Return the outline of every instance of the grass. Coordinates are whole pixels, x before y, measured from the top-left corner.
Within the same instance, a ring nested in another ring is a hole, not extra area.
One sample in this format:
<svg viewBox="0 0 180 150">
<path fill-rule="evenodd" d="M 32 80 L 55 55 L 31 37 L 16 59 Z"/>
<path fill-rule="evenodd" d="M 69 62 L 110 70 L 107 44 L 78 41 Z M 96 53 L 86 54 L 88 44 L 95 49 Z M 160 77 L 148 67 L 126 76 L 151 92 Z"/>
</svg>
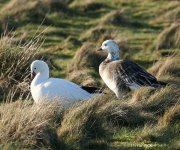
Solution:
<svg viewBox="0 0 180 150">
<path fill-rule="evenodd" d="M 62 113 L 62 107 L 58 105 L 54 102 L 55 103 L 48 103 L 40 105 L 32 105 L 32 102 L 28 99 L 24 101 L 20 100 L 15 102 L 7 103 L 5 103 L 0 106 L 0 115 L 1 113 L 0 121 L 1 119 L 0 128 L 1 129 L 0 138 L 1 148 L 9 147 L 6 149 L 10 149 L 10 147 L 25 148 L 36 148 L 36 149 L 40 146 L 44 148 L 53 148 L 53 149 L 58 147 L 57 136 L 55 128 L 56 126 L 56 122 L 59 120 Z"/>
<path fill-rule="evenodd" d="M 168 28 L 163 31 L 158 37 L 156 41 L 156 47 L 155 45 L 156 49 L 155 47 L 156 50 L 163 49 L 167 49 L 171 48 L 175 49 L 180 47 L 179 42 L 178 42 L 180 38 L 180 23 L 176 22 L 174 23 Z"/>
<path fill-rule="evenodd" d="M 180 92 L 179 89 L 180 80 L 179 51 L 179 20 L 179 2 L 162 0 L 156 1 L 150 0 L 146 1 L 140 0 L 132 1 L 128 0 L 96 0 L 79 0 L 55 1 L 51 0 L 39 1 L 30 0 L 27 2 L 23 0 L 12 0 L 6 1 L 2 0 L 0 3 L 0 32 L 9 34 L 3 34 L 0 40 L 0 98 L 1 102 L 0 109 L 0 149 L 63 149 L 72 150 L 99 149 L 106 150 L 131 149 L 136 150 L 143 149 L 179 149 L 179 128 L 179 105 Z M 107 95 L 87 101 L 78 103 L 67 109 L 63 109 L 60 105 L 55 102 L 38 105 L 33 104 L 28 86 L 30 82 L 29 77 L 29 65 L 35 59 L 40 58 L 48 62 L 51 70 L 50 76 L 66 78 L 82 85 L 94 85 L 102 87 L 106 87 L 100 78 L 98 71 L 98 65 L 106 56 L 95 51 L 101 44 L 104 39 L 114 38 L 120 46 L 122 58 L 134 60 L 146 68 L 160 80 L 169 83 L 167 87 L 160 89 L 154 90 L 147 88 L 142 88 L 131 93 L 125 98 L 118 100 L 110 90 L 105 89 Z M 41 36 L 43 30 L 43 45 Z"/>
<path fill-rule="evenodd" d="M 1 77 L 0 75 L 1 80 L 0 87 L 0 92 L 1 94 L 0 99 L 7 96 L 8 92 L 12 89 L 17 89 L 16 94 L 19 93 L 25 93 L 29 92 L 28 86 L 30 74 L 29 69 L 28 69 L 33 59 L 35 59 L 39 50 L 41 46 L 42 41 L 41 37 L 36 36 L 31 38 L 33 39 L 28 42 L 23 42 L 23 40 L 18 41 L 14 36 L 7 34 L 6 34 L 1 37 L 0 42 L 0 59 L 1 63 L 0 67 L 0 71 Z"/>
</svg>

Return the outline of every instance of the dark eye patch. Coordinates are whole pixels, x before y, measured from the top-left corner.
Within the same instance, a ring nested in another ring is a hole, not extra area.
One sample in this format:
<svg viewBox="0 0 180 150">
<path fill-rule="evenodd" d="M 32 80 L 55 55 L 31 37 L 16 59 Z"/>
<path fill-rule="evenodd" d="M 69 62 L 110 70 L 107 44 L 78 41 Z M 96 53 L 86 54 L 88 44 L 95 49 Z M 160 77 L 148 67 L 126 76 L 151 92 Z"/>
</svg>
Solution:
<svg viewBox="0 0 180 150">
<path fill-rule="evenodd" d="M 104 46 L 107 46 L 107 44 L 104 44 Z"/>
<path fill-rule="evenodd" d="M 37 69 L 35 68 L 34 68 L 35 70 Z"/>
</svg>

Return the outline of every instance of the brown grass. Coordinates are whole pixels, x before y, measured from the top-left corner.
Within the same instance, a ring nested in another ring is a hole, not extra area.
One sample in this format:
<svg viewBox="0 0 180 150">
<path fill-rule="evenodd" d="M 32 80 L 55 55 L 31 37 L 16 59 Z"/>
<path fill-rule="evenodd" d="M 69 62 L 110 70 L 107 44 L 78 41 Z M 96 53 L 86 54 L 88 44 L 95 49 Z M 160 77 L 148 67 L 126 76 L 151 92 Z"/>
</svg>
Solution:
<svg viewBox="0 0 180 150">
<path fill-rule="evenodd" d="M 57 121 L 59 121 L 62 116 L 62 107 L 55 102 L 41 104 L 39 105 L 32 105 L 32 102 L 29 100 L 24 101 L 20 100 L 18 101 L 9 103 L 5 103 L 1 104 L 0 109 L 0 145 L 5 145 L 9 143 L 14 143 L 14 145 L 20 143 L 21 147 L 22 148 L 29 147 L 36 148 L 40 146 L 42 146 L 48 148 L 53 148 L 57 147 L 57 137 L 55 129 Z"/>
<path fill-rule="evenodd" d="M 159 118 L 158 123 L 157 125 L 163 127 L 170 125 L 172 123 L 176 122 L 180 117 L 180 98 L 175 105 L 167 109 L 162 117 Z"/>
<path fill-rule="evenodd" d="M 174 85 L 179 86 L 180 67 L 180 58 L 179 60 L 180 56 L 178 55 L 173 55 L 168 57 L 164 60 L 161 60 L 155 63 L 149 70 L 149 72 L 156 76 L 157 78 L 162 80 L 162 79 L 166 82 L 170 84 L 176 84 Z"/>
<path fill-rule="evenodd" d="M 64 11 L 68 8 L 66 7 L 70 0 L 28 0 L 11 0 L 5 5 L 1 8 L 0 13 L 0 21 L 2 25 L 2 26 L 4 30 L 7 26 L 8 24 L 8 29 L 13 29 L 19 26 L 21 26 L 22 23 L 26 23 L 30 21 L 38 23 L 37 22 L 41 23 L 46 17 L 46 14 L 50 12 L 59 11 Z"/>
<path fill-rule="evenodd" d="M 71 145 L 72 147 L 83 146 L 87 145 L 90 140 L 94 139 L 99 140 L 104 139 L 105 141 L 108 139 L 108 135 L 114 131 L 109 128 L 110 126 L 113 129 L 113 126 L 136 126 L 142 124 L 146 120 L 145 117 L 140 114 L 140 110 L 139 107 L 133 106 L 125 102 L 120 101 L 122 100 L 117 101 L 115 97 L 110 94 L 97 98 L 93 99 L 89 101 L 78 104 L 78 105 L 71 108 L 66 112 L 63 118 L 64 118 L 58 130 L 59 139 L 63 141 L 66 145 Z"/>
<path fill-rule="evenodd" d="M 115 25 L 119 24 L 123 24 L 127 23 L 128 19 L 127 20 L 126 12 L 123 10 L 115 10 L 111 12 L 101 18 L 102 21 L 100 22 L 103 24 L 117 24 Z"/>
<path fill-rule="evenodd" d="M 86 44 L 83 44 L 81 48 L 77 51 L 74 57 L 74 60 L 72 64 L 72 68 L 76 70 L 81 69 L 84 67 L 85 68 L 92 67 L 97 69 L 95 70 L 99 70 L 97 68 L 104 58 L 104 57 L 100 52 L 99 54 L 96 50 L 96 48 L 93 44 L 89 43 L 84 43 Z"/>
<path fill-rule="evenodd" d="M 162 33 L 160 33 L 156 40 L 155 47 L 156 50 L 165 49 L 176 49 L 180 48 L 180 42 L 179 44 L 180 38 L 180 22 L 178 21 L 177 21 L 174 23 L 169 27 L 165 29 L 164 30 Z"/>
<path fill-rule="evenodd" d="M 35 37 L 31 40 L 25 43 L 17 42 L 14 37 L 6 34 L 1 37 L 0 42 L 0 63 L 1 61 L 0 68 L 0 86 L 1 88 L 0 93 L 3 91 L 4 94 L 7 94 L 7 90 L 8 91 L 12 88 L 18 88 L 21 92 L 25 91 L 23 92 L 29 91 L 27 83 L 29 82 L 30 74 L 29 68 L 32 61 L 37 55 L 42 43 L 42 36 L 37 36 Z"/>
<path fill-rule="evenodd" d="M 89 43 L 85 43 L 76 53 L 73 59 L 69 69 L 69 79 L 70 79 L 79 83 L 81 83 L 84 85 L 86 85 L 95 83 L 95 81 L 90 74 L 90 70 L 92 69 L 98 71 L 98 67 L 100 63 L 101 63 L 104 58 L 104 56 L 100 53 L 96 52 L 96 48 L 93 44 Z M 78 77 L 81 76 L 81 78 Z M 83 83 L 84 82 L 84 84 Z"/>
<path fill-rule="evenodd" d="M 80 38 L 82 41 L 87 41 L 99 43 L 98 41 L 101 39 L 102 35 L 110 35 L 108 36 L 113 37 L 111 36 L 113 32 L 112 31 L 110 28 L 106 28 L 106 26 L 102 25 L 98 25 L 96 26 L 91 28 L 84 33 L 83 32 Z"/>
<path fill-rule="evenodd" d="M 83 12 L 96 11 L 100 10 L 100 9 L 105 7 L 105 4 L 101 3 L 102 2 L 97 2 L 93 0 L 88 0 L 84 1 L 74 1 L 70 4 L 70 8 L 71 7 L 75 8 Z"/>
<path fill-rule="evenodd" d="M 166 26 L 172 23 L 172 22 L 177 21 L 180 17 L 180 2 L 178 1 L 169 1 L 168 4 L 163 7 L 162 8 L 159 15 L 156 15 L 158 16 L 154 19 L 156 20 L 152 20 L 152 23 L 157 24 L 163 24 L 161 25 L 168 27 Z"/>
<path fill-rule="evenodd" d="M 178 149 L 179 145 L 175 142 L 179 136 L 179 132 L 180 102 L 180 89 L 178 86 L 180 82 L 178 74 L 178 71 L 180 67 L 178 62 L 179 58 L 177 55 L 175 56 L 171 56 L 166 59 L 163 61 L 157 62 L 154 66 L 153 64 L 152 68 L 149 70 L 159 77 L 159 79 L 163 78 L 168 76 L 168 78 L 172 78 L 172 80 L 176 81 L 176 84 L 171 84 L 168 86 L 164 88 L 155 90 L 149 89 L 143 89 L 145 88 L 135 91 L 132 95 L 132 99 L 129 101 L 133 103 L 132 104 L 140 105 L 141 109 L 145 112 L 147 112 L 154 117 L 155 120 L 149 121 L 145 124 L 144 128 L 140 134 L 138 135 L 137 140 L 142 142 L 142 141 L 146 143 L 153 142 L 158 142 L 167 144 L 169 150 L 170 149 Z"/>
<path fill-rule="evenodd" d="M 139 136 L 138 134 L 137 140 L 147 142 L 154 141 L 165 142 L 166 144 L 170 144 L 171 141 L 176 140 L 179 134 L 179 125 L 178 123 L 180 115 L 180 105 L 179 101 L 173 106 L 168 108 L 165 112 L 162 117 L 159 118 L 157 124 L 153 126 L 153 125 L 146 124 L 144 127 L 144 128 L 140 134 Z M 173 145 L 168 148 L 172 147 L 172 149 L 178 149 L 179 145 L 177 143 L 173 143 Z"/>
</svg>

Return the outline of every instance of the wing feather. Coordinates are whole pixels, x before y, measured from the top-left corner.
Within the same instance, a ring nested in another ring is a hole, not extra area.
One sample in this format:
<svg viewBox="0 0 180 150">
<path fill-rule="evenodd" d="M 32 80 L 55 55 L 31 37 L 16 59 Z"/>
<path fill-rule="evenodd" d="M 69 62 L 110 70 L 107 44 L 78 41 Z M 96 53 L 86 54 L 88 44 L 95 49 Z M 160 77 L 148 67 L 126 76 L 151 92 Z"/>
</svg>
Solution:
<svg viewBox="0 0 180 150">
<path fill-rule="evenodd" d="M 123 81 L 128 86 L 149 86 L 156 87 L 160 86 L 160 84 L 154 76 L 149 73 L 144 69 L 134 62 L 130 61 L 119 61 L 118 68 L 116 73 L 116 77 Z"/>
</svg>

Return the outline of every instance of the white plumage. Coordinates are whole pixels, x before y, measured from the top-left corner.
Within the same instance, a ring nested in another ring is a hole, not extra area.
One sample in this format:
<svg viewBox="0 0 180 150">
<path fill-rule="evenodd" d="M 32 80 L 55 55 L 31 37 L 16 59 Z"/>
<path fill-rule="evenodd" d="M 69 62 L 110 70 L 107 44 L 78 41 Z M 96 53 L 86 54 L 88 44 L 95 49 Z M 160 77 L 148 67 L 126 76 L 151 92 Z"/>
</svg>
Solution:
<svg viewBox="0 0 180 150">
<path fill-rule="evenodd" d="M 95 94 L 90 94 L 90 93 L 84 90 L 78 85 L 74 83 L 64 79 L 53 78 L 49 78 L 49 68 L 47 64 L 44 61 L 36 60 L 31 64 L 31 73 L 34 77 L 35 76 L 31 84 L 31 93 L 33 98 L 36 103 L 47 100 L 49 101 L 54 100 L 59 100 L 61 103 L 66 105 L 67 104 L 73 103 L 82 100 L 87 100 L 95 96 L 100 95 L 100 94 L 93 93 Z"/>
</svg>

